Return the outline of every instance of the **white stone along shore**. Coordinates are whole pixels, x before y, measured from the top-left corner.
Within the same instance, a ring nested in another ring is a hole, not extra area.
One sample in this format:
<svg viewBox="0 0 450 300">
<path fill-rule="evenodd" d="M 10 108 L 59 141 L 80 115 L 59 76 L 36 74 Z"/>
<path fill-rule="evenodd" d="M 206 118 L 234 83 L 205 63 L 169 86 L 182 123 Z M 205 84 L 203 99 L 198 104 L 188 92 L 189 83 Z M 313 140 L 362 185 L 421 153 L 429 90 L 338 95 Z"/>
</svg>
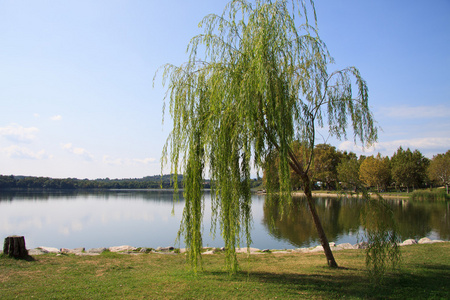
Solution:
<svg viewBox="0 0 450 300">
<path fill-rule="evenodd" d="M 43 246 L 28 250 L 28 254 L 32 256 L 51 253 L 59 255 L 64 254 L 72 254 L 82 256 L 90 256 L 99 255 L 106 251 L 124 254 L 131 254 L 133 255 L 149 253 L 166 254 L 170 254 L 175 255 L 179 253 L 185 253 L 187 249 L 176 249 L 173 247 L 159 247 L 155 249 L 151 248 L 138 248 L 126 245 L 106 248 L 96 248 L 86 249 L 81 247 L 73 249 L 46 247 Z M 251 248 L 236 248 L 236 253 L 262 254 L 267 253 L 306 253 L 323 252 L 323 246 L 315 246 L 317 247 L 291 249 L 275 250 Z M 368 243 L 364 242 L 353 245 L 349 243 L 345 243 L 336 245 L 333 241 L 330 245 L 332 251 L 355 249 L 365 249 Z M 432 240 L 426 237 L 418 240 L 408 239 L 398 245 L 400 246 L 404 246 L 416 244 L 429 244 L 446 242 L 441 240 Z M 205 247 L 204 250 L 203 255 L 213 254 L 224 250 L 224 248 L 219 248 Z"/>
</svg>

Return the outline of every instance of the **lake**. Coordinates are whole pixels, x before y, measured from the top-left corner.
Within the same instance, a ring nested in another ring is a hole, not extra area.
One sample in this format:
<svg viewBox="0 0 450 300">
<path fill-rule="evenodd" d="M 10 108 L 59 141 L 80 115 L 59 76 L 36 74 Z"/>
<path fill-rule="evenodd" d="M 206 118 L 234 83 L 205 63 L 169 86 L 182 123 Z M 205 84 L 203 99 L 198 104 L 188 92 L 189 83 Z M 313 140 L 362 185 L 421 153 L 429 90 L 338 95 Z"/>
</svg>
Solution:
<svg viewBox="0 0 450 300">
<path fill-rule="evenodd" d="M 184 204 L 182 195 L 177 203 L 173 204 L 173 190 L 112 190 L 91 192 L 80 191 L 48 192 L 0 192 L 0 239 L 12 235 L 24 235 L 28 249 L 43 246 L 62 248 L 74 248 L 81 247 L 90 248 L 129 245 L 137 247 L 184 247 L 183 241 L 175 243 Z M 264 195 L 252 195 L 252 203 L 253 226 L 252 231 L 252 247 L 263 249 L 290 249 L 302 247 L 311 247 L 320 244 L 305 202 L 301 198 L 297 200 L 291 213 L 281 216 L 281 208 L 266 203 Z M 432 239 L 450 240 L 450 208 L 448 203 L 418 203 L 402 200 L 392 200 L 390 204 L 398 223 L 401 239 L 428 237 Z M 330 242 L 356 244 L 361 231 L 360 214 L 363 204 L 362 200 L 347 198 L 315 198 L 317 210 Z M 214 240 L 210 233 L 210 224 L 211 212 L 208 204 L 204 214 L 204 246 L 223 247 L 223 242 L 218 231 Z M 205 196 L 206 203 L 210 203 L 210 196 L 206 191 Z"/>
</svg>

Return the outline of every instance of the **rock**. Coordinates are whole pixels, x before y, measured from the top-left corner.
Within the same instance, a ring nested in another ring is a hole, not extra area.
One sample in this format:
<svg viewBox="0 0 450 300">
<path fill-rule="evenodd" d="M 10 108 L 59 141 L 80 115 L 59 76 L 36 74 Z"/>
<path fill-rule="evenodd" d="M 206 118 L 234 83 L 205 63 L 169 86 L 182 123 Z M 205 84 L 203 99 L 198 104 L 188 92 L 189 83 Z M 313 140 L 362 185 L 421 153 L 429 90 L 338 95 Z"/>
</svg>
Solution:
<svg viewBox="0 0 450 300">
<path fill-rule="evenodd" d="M 421 239 L 418 242 L 418 244 L 427 244 L 440 243 L 445 241 L 439 240 L 432 240 L 428 238 L 425 237 Z"/>
<path fill-rule="evenodd" d="M 85 251 L 85 248 L 81 247 L 81 248 L 70 249 L 62 248 L 60 250 L 61 253 L 70 254 L 76 254 L 81 253 Z"/>
<path fill-rule="evenodd" d="M 151 251 L 151 248 L 148 248 L 144 247 L 140 249 L 139 252 L 142 253 L 147 253 Z"/>
<path fill-rule="evenodd" d="M 323 246 L 320 245 L 315 247 L 314 248 L 309 250 L 309 252 L 319 252 L 324 251 L 324 250 Z"/>
<path fill-rule="evenodd" d="M 355 247 L 349 243 L 343 243 L 336 246 L 336 247 L 341 249 L 344 250 L 351 249 L 355 249 Z"/>
<path fill-rule="evenodd" d="M 399 244 L 399 246 L 403 246 L 417 244 L 417 241 L 413 239 L 408 239 Z"/>
<path fill-rule="evenodd" d="M 331 247 L 335 247 L 336 246 L 335 242 L 330 242 L 329 245 Z"/>
<path fill-rule="evenodd" d="M 302 253 L 306 253 L 310 252 L 311 249 L 307 248 L 296 248 L 298 249 L 294 249 L 294 252 Z"/>
<path fill-rule="evenodd" d="M 270 252 L 270 249 L 263 249 L 262 252 Z"/>
<path fill-rule="evenodd" d="M 170 246 L 171 247 L 160 247 L 156 248 L 156 251 L 160 251 L 165 252 L 174 250 L 174 247 Z"/>
<path fill-rule="evenodd" d="M 204 255 L 211 255 L 215 253 L 214 249 L 212 250 L 211 250 L 201 253 Z"/>
<path fill-rule="evenodd" d="M 39 248 L 42 252 L 47 253 L 56 253 L 56 254 L 60 253 L 60 250 L 56 248 L 48 247 L 38 247 L 38 250 Z"/>
<path fill-rule="evenodd" d="M 119 252 L 130 251 L 134 251 L 138 248 L 126 245 L 122 245 L 124 246 L 120 246 L 110 247 L 109 250 L 111 252 Z"/>
<path fill-rule="evenodd" d="M 422 238 L 418 241 L 418 244 L 430 244 L 434 242 L 430 239 L 426 237 Z"/>
<path fill-rule="evenodd" d="M 28 250 L 28 254 L 31 256 L 36 255 L 42 255 L 46 253 L 39 248 L 35 248 L 35 249 Z"/>
<path fill-rule="evenodd" d="M 86 252 L 90 254 L 95 253 L 99 254 L 107 250 L 106 248 L 92 248 L 86 251 Z"/>
<path fill-rule="evenodd" d="M 236 253 L 247 253 L 247 248 L 236 248 Z M 257 248 L 249 248 L 250 252 L 257 252 L 261 250 Z"/>
</svg>

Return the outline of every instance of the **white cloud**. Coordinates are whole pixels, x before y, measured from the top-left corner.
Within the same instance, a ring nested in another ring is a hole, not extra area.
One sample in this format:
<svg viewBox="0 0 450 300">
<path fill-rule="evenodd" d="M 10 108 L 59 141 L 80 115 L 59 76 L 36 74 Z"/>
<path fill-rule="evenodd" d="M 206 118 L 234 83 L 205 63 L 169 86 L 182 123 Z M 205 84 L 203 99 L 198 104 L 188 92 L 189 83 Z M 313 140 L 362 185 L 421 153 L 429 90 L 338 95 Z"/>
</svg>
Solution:
<svg viewBox="0 0 450 300">
<path fill-rule="evenodd" d="M 62 120 L 62 116 L 60 115 L 54 115 L 56 116 L 52 116 L 50 119 L 53 121 L 58 121 Z"/>
<path fill-rule="evenodd" d="M 449 149 L 450 149 L 450 137 L 431 137 L 425 138 L 402 139 L 384 142 L 379 142 L 374 144 L 368 148 L 364 148 L 360 146 L 354 144 L 353 142 L 347 141 L 342 142 L 338 147 L 339 150 L 344 151 L 350 151 L 354 152 L 358 154 L 369 155 L 375 154 L 379 152 L 385 155 L 392 156 L 397 150 L 400 146 L 405 149 L 409 148 L 412 150 L 418 149 L 420 151 L 426 156 L 432 157 L 431 156 L 439 153 L 443 153 Z"/>
<path fill-rule="evenodd" d="M 444 105 L 428 106 L 419 106 L 411 107 L 413 106 L 401 105 L 403 106 L 398 106 L 384 107 L 380 109 L 381 113 L 389 117 L 400 118 L 416 119 L 427 118 L 433 118 L 450 117 L 450 107 Z"/>
<path fill-rule="evenodd" d="M 62 149 L 66 150 L 71 153 L 81 157 L 85 160 L 88 161 L 92 161 L 93 159 L 93 155 L 86 150 L 86 149 L 78 147 L 73 147 L 72 143 L 61 144 Z"/>
<path fill-rule="evenodd" d="M 107 164 L 108 165 L 114 165 L 119 166 L 124 165 L 124 161 L 122 159 L 118 158 L 114 158 L 110 156 L 106 155 L 104 155 L 103 158 L 103 163 Z"/>
<path fill-rule="evenodd" d="M 12 146 L 5 148 L 1 149 L 2 152 L 6 154 L 9 158 L 22 159 L 36 159 L 38 160 L 52 158 L 52 155 L 47 154 L 44 150 L 38 151 L 40 152 L 35 152 L 29 149 L 29 148 L 12 145 Z"/>
<path fill-rule="evenodd" d="M 125 159 L 119 158 L 114 158 L 110 156 L 104 154 L 103 159 L 103 163 L 110 165 L 120 166 L 141 165 L 146 165 L 157 161 L 155 160 L 157 159 L 153 158 L 135 159 L 123 158 Z"/>
<path fill-rule="evenodd" d="M 147 158 L 143 159 L 134 159 L 132 160 L 139 164 L 147 164 L 155 162 L 157 160 L 154 158 Z"/>
<path fill-rule="evenodd" d="M 35 134 L 39 131 L 39 129 L 35 127 L 30 127 L 26 128 L 17 124 L 13 123 L 5 127 L 0 127 L 0 136 L 3 136 L 15 142 L 29 142 L 35 139 L 36 138 Z"/>
</svg>

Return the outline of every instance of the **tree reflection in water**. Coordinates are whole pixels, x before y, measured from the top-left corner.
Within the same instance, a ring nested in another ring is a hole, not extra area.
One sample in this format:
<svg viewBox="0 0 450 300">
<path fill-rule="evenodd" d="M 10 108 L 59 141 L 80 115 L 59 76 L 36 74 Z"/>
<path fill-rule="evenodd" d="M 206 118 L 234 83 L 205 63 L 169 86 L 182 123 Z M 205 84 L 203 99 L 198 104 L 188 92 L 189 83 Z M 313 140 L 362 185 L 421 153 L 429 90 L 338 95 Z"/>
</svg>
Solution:
<svg viewBox="0 0 450 300">
<path fill-rule="evenodd" d="M 418 239 L 429 236 L 439 239 L 450 240 L 450 222 L 449 203 L 419 203 L 403 200 L 393 200 L 389 202 L 393 211 L 401 240 L 411 239 Z M 293 197 L 292 207 L 283 207 L 277 199 L 270 201 L 266 200 L 263 207 L 264 213 L 263 223 L 270 235 L 279 240 L 285 240 L 297 247 L 305 247 L 320 244 L 313 221 L 309 213 L 306 198 L 302 197 Z M 361 212 L 364 206 L 364 199 L 342 197 L 338 198 L 320 198 L 315 198 L 316 209 L 322 221 L 326 234 L 331 242 L 337 241 L 344 236 L 358 235 L 361 224 Z"/>
</svg>

